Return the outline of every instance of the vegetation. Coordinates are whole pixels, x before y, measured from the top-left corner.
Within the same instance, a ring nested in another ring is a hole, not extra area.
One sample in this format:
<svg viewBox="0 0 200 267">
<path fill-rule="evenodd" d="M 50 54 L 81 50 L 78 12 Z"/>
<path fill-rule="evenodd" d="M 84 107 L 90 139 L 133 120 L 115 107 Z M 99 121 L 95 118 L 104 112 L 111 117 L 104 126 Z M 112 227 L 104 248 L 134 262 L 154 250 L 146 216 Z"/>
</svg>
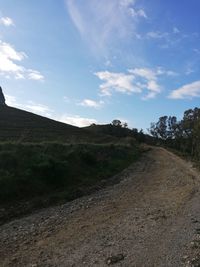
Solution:
<svg viewBox="0 0 200 267">
<path fill-rule="evenodd" d="M 139 150 L 137 145 L 121 145 L 107 144 L 103 145 L 91 144 L 76 144 L 72 145 L 60 143 L 42 143 L 38 144 L 30 143 L 0 143 L 0 186 L 1 190 L 0 199 L 1 204 L 5 203 L 32 199 L 40 196 L 45 197 L 64 198 L 66 201 L 72 199 L 79 195 L 83 194 L 85 190 L 103 179 L 107 179 L 120 171 L 139 157 Z"/>
<path fill-rule="evenodd" d="M 92 125 L 83 129 L 62 123 L 49 119 L 21 110 L 2 105 L 0 105 L 0 212 L 0 222 L 20 214 L 28 212 L 37 207 L 41 207 L 74 199 L 107 182 L 109 178 L 120 172 L 138 158 L 140 154 L 139 144 L 145 137 L 142 131 L 139 132 L 135 129 L 129 129 L 127 123 L 123 124 L 118 120 L 114 120 L 111 124 L 105 125 Z"/>
<path fill-rule="evenodd" d="M 123 123 L 119 120 L 113 120 L 111 124 L 99 125 L 93 124 L 88 127 L 86 127 L 86 129 L 94 133 L 97 133 L 102 134 L 108 136 L 112 136 L 112 141 L 114 137 L 115 138 L 125 138 L 129 137 L 133 138 L 140 143 L 144 142 L 149 139 L 151 139 L 151 137 L 144 134 L 142 129 L 139 131 L 135 128 L 132 129 L 128 128 L 128 124 L 126 123 L 127 122 Z"/>
<path fill-rule="evenodd" d="M 200 161 L 200 108 L 190 109 L 185 111 L 182 119 L 179 122 L 175 116 L 164 116 L 159 118 L 158 122 L 151 124 L 149 131 L 151 135 L 155 138 L 156 142 L 160 142 L 165 145 L 169 147 L 180 151 L 183 153 L 188 154 L 195 160 Z"/>
</svg>

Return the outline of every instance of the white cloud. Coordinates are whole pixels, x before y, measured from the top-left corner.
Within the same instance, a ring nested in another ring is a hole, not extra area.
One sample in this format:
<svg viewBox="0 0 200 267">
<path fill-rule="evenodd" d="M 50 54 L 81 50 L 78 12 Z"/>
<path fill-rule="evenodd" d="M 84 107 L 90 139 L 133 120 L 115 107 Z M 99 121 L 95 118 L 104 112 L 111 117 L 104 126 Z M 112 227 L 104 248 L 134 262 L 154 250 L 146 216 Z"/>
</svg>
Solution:
<svg viewBox="0 0 200 267">
<path fill-rule="evenodd" d="M 170 33 L 165 32 L 161 32 L 157 31 L 156 32 L 152 31 L 150 32 L 149 32 L 146 34 L 147 38 L 158 39 L 168 38 L 169 34 Z"/>
<path fill-rule="evenodd" d="M 9 106 L 18 107 L 18 105 L 15 97 L 10 95 L 5 94 L 6 104 Z"/>
<path fill-rule="evenodd" d="M 128 71 L 136 76 L 138 76 L 146 79 L 147 80 L 156 80 L 157 73 L 155 71 L 148 68 L 134 68 L 136 69 L 131 69 Z"/>
<path fill-rule="evenodd" d="M 20 60 L 24 59 L 25 55 L 23 52 L 17 52 L 10 44 L 3 42 L 0 39 L 0 72 L 11 73 L 17 74 L 24 71 L 24 68 L 21 66 L 15 63 L 15 61 L 22 61 Z"/>
<path fill-rule="evenodd" d="M 129 69 L 127 73 L 115 73 L 107 71 L 97 72 L 94 74 L 103 82 L 99 87 L 102 95 L 111 95 L 113 91 L 129 94 L 134 93 L 143 93 L 147 89 L 147 94 L 141 98 L 147 100 L 145 99 L 153 98 L 162 91 L 162 86 L 159 85 L 159 76 L 174 76 L 179 75 L 171 70 L 166 70 L 163 68 L 159 67 L 155 69 L 145 68 L 141 68 Z"/>
<path fill-rule="evenodd" d="M 129 8 L 129 13 L 130 13 L 132 17 L 136 18 L 140 17 L 147 18 L 147 16 L 144 10 L 142 9 L 136 10 L 133 8 Z"/>
<path fill-rule="evenodd" d="M 160 93 L 160 87 L 157 83 L 157 82 L 153 80 L 149 80 L 147 84 L 147 88 L 151 91 L 155 93 Z"/>
<path fill-rule="evenodd" d="M 118 1 L 114 0 L 100 0 L 84 1 L 84 6 L 77 1 L 71 0 L 66 0 L 67 9 L 71 19 L 77 29 L 83 38 L 88 44 L 94 52 L 98 52 L 98 55 L 102 53 L 105 56 L 105 51 L 109 50 L 111 44 L 118 44 L 117 40 L 127 41 L 130 36 L 135 32 L 136 26 L 139 20 L 147 17 L 146 13 L 142 8 L 138 9 L 136 6 L 136 1 L 130 0 L 122 0 Z"/>
<path fill-rule="evenodd" d="M 141 98 L 144 100 L 155 98 L 157 94 L 159 94 L 161 91 L 161 87 L 158 83 L 158 76 L 164 74 L 166 74 L 166 72 L 160 68 L 157 68 L 156 70 L 148 68 L 136 68 L 128 71 L 136 76 L 143 79 L 143 83 L 142 87 L 145 89 L 146 88 L 149 92 L 144 96 Z"/>
<path fill-rule="evenodd" d="M 147 83 L 146 87 L 150 92 L 146 95 L 143 97 L 141 98 L 144 100 L 152 99 L 156 97 L 158 93 L 159 94 L 161 91 L 161 86 L 154 80 L 149 80 Z"/>
<path fill-rule="evenodd" d="M 191 41 L 192 37 L 197 38 L 197 36 L 193 34 L 187 34 L 181 31 L 180 30 L 179 28 L 175 27 L 173 27 L 171 31 L 150 31 L 143 35 L 142 38 L 143 39 L 152 40 L 158 43 L 160 48 L 165 49 L 167 49 L 173 47 L 177 47 L 179 44 L 187 39 L 190 39 Z"/>
<path fill-rule="evenodd" d="M 167 70 L 161 67 L 157 67 L 156 69 L 144 68 L 140 68 L 130 69 L 129 72 L 135 75 L 146 79 L 147 80 L 155 80 L 159 77 L 158 76 L 164 75 L 169 76 L 176 76 L 179 74 L 171 70 Z"/>
<path fill-rule="evenodd" d="M 5 76 L 13 77 L 16 79 L 25 79 L 38 80 L 42 80 L 45 78 L 44 77 L 39 71 L 35 70 L 27 69 L 19 63 L 17 62 L 20 62 L 27 58 L 27 56 L 24 52 L 20 52 L 16 50 L 15 49 L 11 44 L 4 42 L 0 40 L 0 74 Z"/>
<path fill-rule="evenodd" d="M 134 5 L 136 1 L 137 0 L 120 0 L 120 5 L 127 7 L 131 5 Z"/>
<path fill-rule="evenodd" d="M 200 81 L 195 81 L 195 82 L 188 84 L 185 85 L 175 90 L 173 90 L 169 96 L 169 98 L 174 99 L 191 99 L 195 97 L 200 97 Z"/>
<path fill-rule="evenodd" d="M 3 25 L 8 27 L 9 26 L 14 26 L 14 23 L 12 19 L 8 17 L 2 17 L 0 20 L 0 24 L 4 24 Z"/>
<path fill-rule="evenodd" d="M 190 74 L 195 72 L 195 67 L 193 63 L 192 62 L 188 62 L 186 65 L 185 69 L 185 73 L 186 75 L 190 75 Z"/>
<path fill-rule="evenodd" d="M 41 104 L 36 103 L 32 101 L 19 102 L 17 98 L 13 96 L 5 94 L 6 104 L 9 106 L 25 110 L 32 112 L 36 114 L 41 115 L 47 117 L 52 117 L 52 114 L 53 110 L 51 110 L 48 106 Z"/>
<path fill-rule="evenodd" d="M 96 101 L 89 99 L 84 99 L 83 101 L 78 104 L 79 105 L 86 107 L 89 107 L 97 109 L 101 108 L 104 103 L 103 101 Z"/>
<path fill-rule="evenodd" d="M 53 110 L 49 107 L 46 105 L 36 103 L 32 101 L 28 101 L 21 103 L 17 101 L 19 100 L 15 97 L 10 95 L 5 94 L 6 102 L 7 105 L 13 107 L 25 110 L 36 114 L 54 119 L 61 122 L 80 127 L 84 127 L 92 124 L 93 123 L 97 123 L 97 120 L 95 119 L 84 117 L 82 117 L 78 115 L 68 115 L 70 114 L 60 116 L 60 117 L 55 115 Z"/>
<path fill-rule="evenodd" d="M 180 30 L 176 27 L 173 28 L 173 33 L 176 34 L 180 33 Z"/>
<path fill-rule="evenodd" d="M 40 104 L 37 104 L 31 101 L 29 101 L 28 104 L 23 105 L 23 109 L 24 108 L 29 111 L 43 116 L 49 116 L 47 117 L 51 116 L 51 113 L 50 112 L 52 111 L 48 106 Z"/>
<path fill-rule="evenodd" d="M 80 127 L 83 127 L 88 126 L 94 123 L 96 124 L 97 122 L 97 120 L 89 118 L 81 117 L 77 115 L 73 116 L 74 115 L 64 115 L 59 118 L 59 121 L 72 125 Z"/>
<path fill-rule="evenodd" d="M 28 79 L 33 80 L 44 80 L 44 76 L 38 71 L 34 70 L 28 70 Z"/>
<path fill-rule="evenodd" d="M 104 71 L 100 72 L 96 72 L 95 75 L 101 80 L 105 82 L 100 85 L 100 88 L 102 95 L 111 95 L 112 90 L 114 90 L 123 93 L 128 93 L 128 94 L 132 92 L 139 93 L 141 92 L 141 90 L 138 86 L 134 85 L 133 84 L 134 76 L 130 74 L 118 73 L 114 73 L 107 71 Z"/>
<path fill-rule="evenodd" d="M 178 73 L 170 70 L 166 70 L 162 68 L 158 68 L 157 71 L 157 75 L 163 75 L 170 76 L 174 77 L 180 75 Z"/>
</svg>

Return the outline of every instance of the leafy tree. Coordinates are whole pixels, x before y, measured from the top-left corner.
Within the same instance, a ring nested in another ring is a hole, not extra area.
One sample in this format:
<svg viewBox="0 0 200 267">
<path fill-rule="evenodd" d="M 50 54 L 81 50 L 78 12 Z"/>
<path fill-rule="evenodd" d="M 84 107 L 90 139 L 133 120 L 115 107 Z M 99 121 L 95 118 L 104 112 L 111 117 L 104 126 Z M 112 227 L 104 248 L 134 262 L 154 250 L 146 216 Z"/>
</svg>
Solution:
<svg viewBox="0 0 200 267">
<path fill-rule="evenodd" d="M 122 127 L 122 124 L 120 120 L 116 119 L 112 121 L 112 124 L 113 126 Z"/>
<path fill-rule="evenodd" d="M 162 116 L 164 117 L 160 117 L 158 122 L 156 123 L 151 123 L 150 132 L 151 133 L 153 137 L 164 139 L 167 139 L 168 135 L 167 130 L 168 126 L 167 123 L 168 117 L 166 116 Z"/>
<path fill-rule="evenodd" d="M 149 131 L 152 136 L 158 139 L 162 140 L 163 144 L 174 148 L 186 153 L 190 154 L 194 159 L 200 160 L 200 108 L 195 108 L 193 109 L 189 109 L 185 111 L 182 120 L 178 121 L 175 116 L 166 116 L 160 117 L 158 123 L 151 123 Z"/>
<path fill-rule="evenodd" d="M 168 136 L 166 137 L 171 138 L 175 138 L 177 129 L 177 118 L 174 116 L 169 116 L 168 119 Z"/>
<path fill-rule="evenodd" d="M 123 125 L 124 128 L 128 128 L 128 123 L 126 121 Z"/>
</svg>

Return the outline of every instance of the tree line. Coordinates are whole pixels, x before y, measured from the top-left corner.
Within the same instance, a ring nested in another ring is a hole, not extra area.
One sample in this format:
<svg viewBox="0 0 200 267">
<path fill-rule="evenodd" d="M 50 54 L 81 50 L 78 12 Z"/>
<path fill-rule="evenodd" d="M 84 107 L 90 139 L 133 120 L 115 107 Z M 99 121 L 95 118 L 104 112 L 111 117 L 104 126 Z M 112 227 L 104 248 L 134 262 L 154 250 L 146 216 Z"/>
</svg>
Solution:
<svg viewBox="0 0 200 267">
<path fill-rule="evenodd" d="M 157 142 L 161 142 L 166 145 L 170 147 L 178 150 L 184 153 L 188 154 L 193 158 L 200 161 L 200 108 L 195 107 L 197 108 L 185 110 L 182 120 L 178 120 L 176 116 L 163 116 L 159 118 L 158 122 L 152 123 L 149 129 L 149 133 L 154 137 Z"/>
<path fill-rule="evenodd" d="M 148 136 L 145 134 L 144 133 L 142 129 L 141 130 L 135 129 L 137 128 L 130 129 L 127 122 L 122 122 L 118 119 L 114 119 L 110 124 L 100 125 L 92 124 L 87 128 L 89 129 L 98 132 L 96 133 L 101 133 L 106 135 L 110 135 L 118 138 L 131 137 L 132 137 L 137 141 L 140 143 L 145 142 L 147 137 L 148 140 Z"/>
</svg>

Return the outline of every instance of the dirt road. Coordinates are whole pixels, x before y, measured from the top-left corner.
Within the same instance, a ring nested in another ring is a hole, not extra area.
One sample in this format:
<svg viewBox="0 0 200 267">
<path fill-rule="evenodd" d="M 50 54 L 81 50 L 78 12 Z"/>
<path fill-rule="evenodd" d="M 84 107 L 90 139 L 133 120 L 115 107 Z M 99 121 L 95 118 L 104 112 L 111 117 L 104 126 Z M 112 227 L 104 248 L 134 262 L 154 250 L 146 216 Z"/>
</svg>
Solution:
<svg viewBox="0 0 200 267">
<path fill-rule="evenodd" d="M 200 184 L 200 177 L 198 172 L 194 170 L 190 164 L 171 153 L 161 148 L 153 148 L 144 156 L 143 160 L 131 166 L 121 174 L 122 178 L 120 183 L 62 206 L 46 209 L 24 218 L 13 221 L 0 227 L 0 266 L 30 266 L 34 267 L 51 266 L 109 266 L 107 265 L 132 267 L 149 266 L 200 266 L 200 209 L 200 198 L 199 194 Z"/>
</svg>

